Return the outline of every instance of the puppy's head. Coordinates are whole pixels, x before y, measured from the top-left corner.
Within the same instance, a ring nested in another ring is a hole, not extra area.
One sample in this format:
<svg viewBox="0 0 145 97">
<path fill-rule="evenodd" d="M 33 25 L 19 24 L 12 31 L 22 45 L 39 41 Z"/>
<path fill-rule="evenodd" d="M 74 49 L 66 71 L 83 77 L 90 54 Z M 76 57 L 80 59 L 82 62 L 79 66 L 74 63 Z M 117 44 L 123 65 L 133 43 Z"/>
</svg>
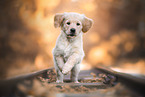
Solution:
<svg viewBox="0 0 145 97">
<path fill-rule="evenodd" d="M 59 13 L 55 15 L 54 20 L 54 25 L 57 29 L 57 27 L 61 27 L 61 28 L 63 31 L 67 36 L 68 37 L 72 38 L 78 35 L 80 34 L 78 33 L 84 32 L 84 33 L 86 32 L 91 28 L 92 24 L 92 19 L 87 18 L 86 16 L 82 14 L 74 13 L 70 12 L 72 13 Z"/>
</svg>

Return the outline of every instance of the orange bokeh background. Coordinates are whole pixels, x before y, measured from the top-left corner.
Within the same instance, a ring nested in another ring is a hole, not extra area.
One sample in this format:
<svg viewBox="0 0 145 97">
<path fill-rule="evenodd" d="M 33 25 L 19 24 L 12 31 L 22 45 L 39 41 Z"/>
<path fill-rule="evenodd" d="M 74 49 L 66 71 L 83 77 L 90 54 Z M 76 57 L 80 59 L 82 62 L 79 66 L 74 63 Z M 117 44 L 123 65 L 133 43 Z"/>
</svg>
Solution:
<svg viewBox="0 0 145 97">
<path fill-rule="evenodd" d="M 128 0 L 124 1 L 116 0 L 20 0 L 12 0 L 14 1 L 7 0 L 10 2 L 2 2 L 8 6 L 2 6 L 3 10 L 6 14 L 0 17 L 3 21 L 1 24 L 8 23 L 4 25 L 5 29 L 1 29 L 1 36 L 7 46 L 0 45 L 4 53 L 1 56 L 0 62 L 2 70 L 1 73 L 1 78 L 13 76 L 25 73 L 53 67 L 52 49 L 54 48 L 55 44 L 57 38 L 60 33 L 60 29 L 54 28 L 54 16 L 56 13 L 71 12 L 75 12 L 79 13 L 84 14 L 88 17 L 93 19 L 93 25 L 91 29 L 85 34 L 83 38 L 84 44 L 85 57 L 81 65 L 82 70 L 91 68 L 93 66 L 103 65 L 104 66 L 108 66 L 115 70 L 122 71 L 129 73 L 138 73 L 145 74 L 144 70 L 145 68 L 145 56 L 141 53 L 145 53 L 145 22 L 145 18 L 144 9 L 142 12 L 142 2 L 138 0 L 134 0 L 130 1 Z M 7 52 L 5 48 L 9 48 Z M 3 34 L 6 33 L 6 36 Z M 5 39 L 8 38 L 8 40 Z"/>
</svg>

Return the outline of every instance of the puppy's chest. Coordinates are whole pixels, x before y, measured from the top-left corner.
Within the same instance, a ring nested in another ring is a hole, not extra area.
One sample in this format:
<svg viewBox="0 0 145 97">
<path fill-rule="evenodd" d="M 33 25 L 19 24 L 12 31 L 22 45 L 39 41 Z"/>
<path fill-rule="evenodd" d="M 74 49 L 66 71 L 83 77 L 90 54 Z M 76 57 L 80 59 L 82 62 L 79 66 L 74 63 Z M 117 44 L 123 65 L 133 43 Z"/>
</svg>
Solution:
<svg viewBox="0 0 145 97">
<path fill-rule="evenodd" d="M 75 47 L 71 44 L 67 44 L 63 45 L 63 47 L 61 49 L 62 53 L 63 51 L 63 56 L 65 57 L 69 57 L 74 51 L 73 47 L 74 48 Z"/>
</svg>

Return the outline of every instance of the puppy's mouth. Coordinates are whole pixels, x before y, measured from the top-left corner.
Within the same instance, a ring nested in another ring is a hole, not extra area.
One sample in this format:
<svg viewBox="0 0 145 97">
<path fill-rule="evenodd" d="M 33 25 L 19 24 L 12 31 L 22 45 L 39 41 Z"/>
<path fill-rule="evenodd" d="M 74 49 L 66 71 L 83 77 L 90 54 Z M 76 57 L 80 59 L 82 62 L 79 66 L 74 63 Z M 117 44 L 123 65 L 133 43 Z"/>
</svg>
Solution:
<svg viewBox="0 0 145 97">
<path fill-rule="evenodd" d="M 73 38 L 77 35 L 72 34 L 68 34 L 67 37 L 72 38 Z"/>
</svg>

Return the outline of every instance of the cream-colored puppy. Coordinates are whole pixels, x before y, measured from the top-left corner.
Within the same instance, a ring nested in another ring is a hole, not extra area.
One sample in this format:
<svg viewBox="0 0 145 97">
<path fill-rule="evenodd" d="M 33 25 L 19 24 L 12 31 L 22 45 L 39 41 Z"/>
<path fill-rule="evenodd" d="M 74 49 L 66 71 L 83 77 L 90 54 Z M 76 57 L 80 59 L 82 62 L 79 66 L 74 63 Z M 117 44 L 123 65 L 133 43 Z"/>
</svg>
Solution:
<svg viewBox="0 0 145 97">
<path fill-rule="evenodd" d="M 80 69 L 80 64 L 84 56 L 83 45 L 82 35 L 90 29 L 92 25 L 92 20 L 86 17 L 85 15 L 71 12 L 67 13 L 59 13 L 55 15 L 54 20 L 54 25 L 57 29 L 57 27 L 61 27 L 61 33 L 58 38 L 56 44 L 55 48 L 53 50 L 54 63 L 57 75 L 57 82 L 63 82 L 63 76 L 71 71 L 71 80 L 74 82 L 78 83 L 78 76 Z"/>
</svg>

